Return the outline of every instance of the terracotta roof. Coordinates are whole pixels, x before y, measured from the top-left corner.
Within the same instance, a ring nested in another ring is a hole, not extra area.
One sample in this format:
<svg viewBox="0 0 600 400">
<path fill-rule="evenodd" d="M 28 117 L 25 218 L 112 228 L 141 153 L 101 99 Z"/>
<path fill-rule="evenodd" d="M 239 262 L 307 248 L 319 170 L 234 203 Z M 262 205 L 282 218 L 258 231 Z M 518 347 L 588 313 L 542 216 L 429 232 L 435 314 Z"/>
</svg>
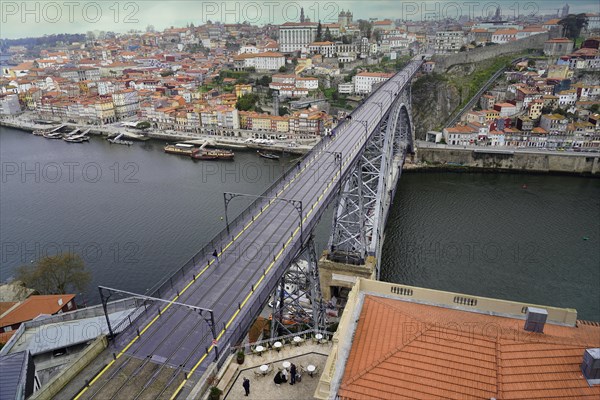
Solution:
<svg viewBox="0 0 600 400">
<path fill-rule="evenodd" d="M 585 348 L 600 347 L 600 326 L 580 324 L 578 328 L 546 324 L 543 334 L 523 331 L 524 320 L 489 315 L 366 295 L 338 394 L 341 400 L 407 398 L 430 399 L 434 398 L 455 399 L 475 398 L 522 399 L 548 399 L 599 398 L 600 386 L 590 387 L 582 375 L 580 366 Z"/>
<path fill-rule="evenodd" d="M 0 327 L 2 327 L 16 324 L 31 320 L 42 314 L 47 314 L 51 315 L 56 313 L 76 296 L 73 294 L 65 294 L 63 295 L 34 295 L 25 300 L 19 305 L 0 319 Z M 60 299 L 62 299 L 62 304 L 58 304 Z"/>
<path fill-rule="evenodd" d="M 10 309 L 10 308 L 16 304 L 18 303 L 16 302 L 0 302 L 0 316 Z"/>
</svg>

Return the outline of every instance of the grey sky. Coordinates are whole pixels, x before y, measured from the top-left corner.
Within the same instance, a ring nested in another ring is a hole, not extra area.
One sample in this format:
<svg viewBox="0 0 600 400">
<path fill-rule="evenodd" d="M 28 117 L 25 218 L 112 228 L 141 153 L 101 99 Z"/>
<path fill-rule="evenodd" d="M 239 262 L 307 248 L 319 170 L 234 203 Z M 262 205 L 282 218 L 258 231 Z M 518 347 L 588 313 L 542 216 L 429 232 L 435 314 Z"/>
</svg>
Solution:
<svg viewBox="0 0 600 400">
<path fill-rule="evenodd" d="M 84 33 L 88 31 L 106 31 L 125 32 L 132 29 L 144 30 L 147 25 L 153 25 L 158 31 L 170 26 L 184 26 L 191 22 L 199 26 L 209 20 L 230 23 L 247 21 L 253 24 L 278 23 L 289 21 L 298 21 L 300 7 L 304 7 L 306 16 L 315 21 L 336 22 L 339 11 L 351 9 L 355 19 L 364 18 L 424 20 L 432 17 L 466 15 L 481 17 L 494 11 L 499 4 L 503 15 L 528 14 L 543 15 L 554 14 L 566 1 L 540 1 L 502 0 L 490 1 L 462 0 L 453 1 L 449 0 L 432 1 L 428 0 L 405 1 L 401 0 L 336 1 L 321 1 L 263 0 L 251 1 L 147 0 L 132 1 L 128 0 L 88 1 L 65 0 L 51 1 L 12 1 L 0 0 L 0 38 L 18 38 L 57 33 Z M 600 13 L 598 0 L 570 1 L 570 13 L 591 12 Z"/>
</svg>

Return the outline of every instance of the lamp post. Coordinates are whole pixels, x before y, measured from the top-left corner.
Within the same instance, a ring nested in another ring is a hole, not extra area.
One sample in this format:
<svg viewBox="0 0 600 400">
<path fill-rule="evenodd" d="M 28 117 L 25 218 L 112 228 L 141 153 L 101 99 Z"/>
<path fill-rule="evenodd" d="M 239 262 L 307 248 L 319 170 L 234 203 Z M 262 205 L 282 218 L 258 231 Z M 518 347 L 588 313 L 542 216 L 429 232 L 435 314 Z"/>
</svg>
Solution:
<svg viewBox="0 0 600 400">
<path fill-rule="evenodd" d="M 372 104 L 377 105 L 379 106 L 380 110 L 380 119 L 383 118 L 383 103 L 381 102 L 372 102 Z"/>
<path fill-rule="evenodd" d="M 299 214 L 300 222 L 300 234 L 301 242 L 302 244 L 304 239 L 303 230 L 303 205 L 302 201 L 290 199 L 279 197 L 273 197 L 257 195 L 253 195 L 240 193 L 234 193 L 224 192 L 225 217 L 227 230 L 228 235 L 230 233 L 228 215 L 228 205 L 230 201 L 237 197 L 241 197 L 245 196 L 248 197 L 261 198 L 273 200 L 283 201 L 293 206 Z"/>
</svg>

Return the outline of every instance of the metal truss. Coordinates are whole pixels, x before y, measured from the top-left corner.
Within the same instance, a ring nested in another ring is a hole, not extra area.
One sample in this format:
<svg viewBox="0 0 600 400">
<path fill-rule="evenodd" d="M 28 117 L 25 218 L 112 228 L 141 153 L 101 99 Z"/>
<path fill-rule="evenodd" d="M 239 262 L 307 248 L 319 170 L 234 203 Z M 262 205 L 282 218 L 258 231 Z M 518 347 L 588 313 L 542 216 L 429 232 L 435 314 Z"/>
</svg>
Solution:
<svg viewBox="0 0 600 400">
<path fill-rule="evenodd" d="M 366 145 L 362 155 L 347 178 L 340 195 L 334 217 L 329 244 L 329 258 L 334 261 L 363 266 L 368 256 L 377 256 L 380 250 L 388 210 L 399 175 L 394 169 L 402 166 L 407 149 L 412 150 L 413 143 L 410 119 L 410 90 L 404 89 L 388 113 L 382 117 Z M 379 277 L 379 269 L 377 265 L 377 277 Z"/>
<path fill-rule="evenodd" d="M 269 303 L 272 310 L 271 337 L 275 337 L 305 330 L 309 328 L 320 330 L 325 329 L 325 312 L 321 294 L 316 251 L 313 238 L 311 236 L 305 245 L 283 275 L 271 298 L 273 302 Z"/>
</svg>

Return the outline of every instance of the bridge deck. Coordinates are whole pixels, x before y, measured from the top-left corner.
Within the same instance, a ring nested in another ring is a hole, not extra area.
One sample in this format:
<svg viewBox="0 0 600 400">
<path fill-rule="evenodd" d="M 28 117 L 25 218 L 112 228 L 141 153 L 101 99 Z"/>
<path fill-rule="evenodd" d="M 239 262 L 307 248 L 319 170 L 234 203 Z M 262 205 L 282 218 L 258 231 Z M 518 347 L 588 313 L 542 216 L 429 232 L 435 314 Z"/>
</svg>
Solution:
<svg viewBox="0 0 600 400">
<path fill-rule="evenodd" d="M 208 256 L 198 262 L 194 269 L 180 276 L 173 284 L 173 296 L 162 295 L 166 299 L 213 310 L 219 342 L 218 347 L 223 347 L 242 336 L 258 313 L 285 269 L 302 245 L 299 213 L 285 201 L 265 200 L 259 210 L 237 227 L 233 227 L 229 239 L 214 245 L 219 257 Z M 335 194 L 340 177 L 340 166 L 333 153 L 338 152 L 342 155 L 342 178 L 347 174 L 360 155 L 367 141 L 364 125 L 353 121 L 367 121 L 369 137 L 378 125 L 381 109 L 376 103 L 382 103 L 384 116 L 393 104 L 389 91 L 393 90 L 392 95 L 399 94 L 407 82 L 420 67 L 421 61 L 415 60 L 384 84 L 353 112 L 351 121 L 346 121 L 335 128 L 335 135 L 324 139 L 298 166 L 290 178 L 281 182 L 275 190 L 276 197 L 302 201 L 303 207 L 302 219 L 305 235 L 312 229 Z M 80 394 L 79 398 L 105 398 L 101 384 L 104 374 L 111 375 L 110 368 L 118 368 L 121 358 L 142 361 L 148 365 L 158 363 L 190 373 L 202 373 L 214 358 L 211 332 L 205 320 L 192 310 L 179 306 L 162 304 L 159 317 L 157 305 L 152 306 L 142 324 L 141 335 L 130 329 L 117 336 L 115 343 L 120 352 L 115 361 L 99 374 L 98 379 Z M 175 397 L 186 381 L 182 381 L 170 394 Z M 128 385 L 141 385 L 138 380 L 130 379 L 130 383 L 123 383 L 124 389 Z"/>
</svg>

